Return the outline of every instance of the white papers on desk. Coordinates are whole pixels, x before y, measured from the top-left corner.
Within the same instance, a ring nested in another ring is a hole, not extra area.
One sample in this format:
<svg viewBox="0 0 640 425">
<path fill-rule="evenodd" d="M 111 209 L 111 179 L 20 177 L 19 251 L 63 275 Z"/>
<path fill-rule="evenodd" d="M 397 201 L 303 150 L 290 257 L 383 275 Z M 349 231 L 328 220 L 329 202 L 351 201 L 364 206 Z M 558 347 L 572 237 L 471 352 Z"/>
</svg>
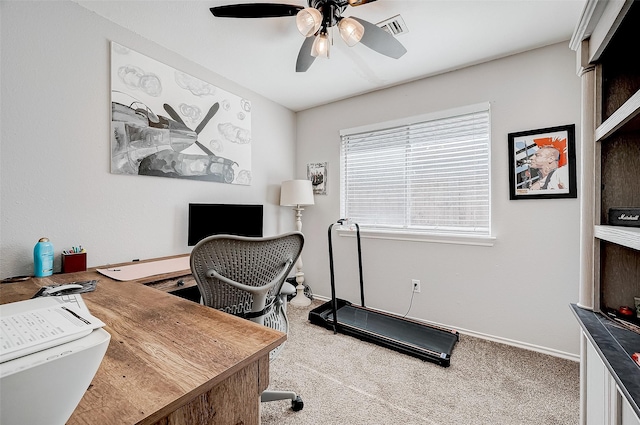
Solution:
<svg viewBox="0 0 640 425">
<path fill-rule="evenodd" d="M 39 298 L 2 305 L 0 316 L 0 364 L 4 362 L 74 340 L 81 338 L 89 334 L 95 329 L 105 326 L 103 322 L 91 315 L 86 308 L 81 308 L 84 304 L 80 295 L 72 295 L 70 302 L 57 297 Z"/>
</svg>

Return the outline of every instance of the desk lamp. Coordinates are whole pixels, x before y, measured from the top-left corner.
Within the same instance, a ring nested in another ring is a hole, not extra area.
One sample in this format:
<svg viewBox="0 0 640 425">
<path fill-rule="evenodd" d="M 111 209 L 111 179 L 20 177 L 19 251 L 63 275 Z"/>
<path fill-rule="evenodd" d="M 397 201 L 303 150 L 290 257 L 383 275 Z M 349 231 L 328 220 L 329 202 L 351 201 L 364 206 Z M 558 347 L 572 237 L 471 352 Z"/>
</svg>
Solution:
<svg viewBox="0 0 640 425">
<path fill-rule="evenodd" d="M 314 205 L 314 200 L 312 184 L 310 180 L 291 180 L 282 182 L 281 189 L 280 206 L 293 206 L 295 213 L 297 231 L 302 231 L 302 216 L 303 206 Z M 297 258 L 295 278 L 297 284 L 295 297 L 291 299 L 290 304 L 294 306 L 302 307 L 310 305 L 311 300 L 304 295 L 304 277 L 302 257 L 301 255 Z"/>
</svg>

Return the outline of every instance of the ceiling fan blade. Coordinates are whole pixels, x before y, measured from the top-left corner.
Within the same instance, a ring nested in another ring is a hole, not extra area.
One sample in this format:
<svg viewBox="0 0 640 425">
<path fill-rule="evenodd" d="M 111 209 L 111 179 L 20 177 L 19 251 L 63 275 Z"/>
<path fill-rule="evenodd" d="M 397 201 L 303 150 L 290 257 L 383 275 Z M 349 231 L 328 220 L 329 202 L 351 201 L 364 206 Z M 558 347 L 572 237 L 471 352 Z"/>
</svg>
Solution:
<svg viewBox="0 0 640 425">
<path fill-rule="evenodd" d="M 247 3 L 245 4 L 236 4 L 214 7 L 210 8 L 211 13 L 216 17 L 239 18 L 261 18 L 276 17 L 295 16 L 303 7 L 296 5 L 269 3 Z"/>
<path fill-rule="evenodd" d="M 360 42 L 371 49 L 386 56 L 397 59 L 404 55 L 407 51 L 406 49 L 397 39 L 387 32 L 374 24 L 359 18 L 351 17 L 363 25 L 364 29 L 364 34 Z"/>
<path fill-rule="evenodd" d="M 315 60 L 315 57 L 311 55 L 311 51 L 315 37 L 306 37 L 303 43 L 299 52 L 296 64 L 296 72 L 306 72 Z"/>
<path fill-rule="evenodd" d="M 359 6 L 376 1 L 377 0 L 348 0 L 349 5 L 352 6 Z"/>
</svg>

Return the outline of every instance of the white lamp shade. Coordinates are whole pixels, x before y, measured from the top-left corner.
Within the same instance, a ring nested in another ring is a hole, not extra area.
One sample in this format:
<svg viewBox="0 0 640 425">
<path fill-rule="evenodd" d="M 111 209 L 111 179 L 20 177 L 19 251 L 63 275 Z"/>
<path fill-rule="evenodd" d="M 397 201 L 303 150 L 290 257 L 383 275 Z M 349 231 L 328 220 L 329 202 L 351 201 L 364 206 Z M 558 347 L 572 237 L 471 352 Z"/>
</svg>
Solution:
<svg viewBox="0 0 640 425">
<path fill-rule="evenodd" d="M 291 180 L 282 182 L 281 188 L 280 205 L 283 206 L 293 206 L 314 205 L 314 198 L 312 185 L 310 180 Z"/>
<path fill-rule="evenodd" d="M 364 26 L 354 19 L 350 18 L 343 18 L 338 24 L 340 34 L 342 38 L 349 47 L 351 47 L 358 43 L 362 38 L 364 34 Z"/>
<path fill-rule="evenodd" d="M 311 56 L 316 57 L 322 57 L 329 58 L 330 41 L 326 33 L 320 33 L 315 39 L 312 46 L 311 52 Z"/>
<path fill-rule="evenodd" d="M 297 27 L 301 34 L 307 37 L 314 35 L 318 30 L 322 23 L 322 15 L 319 10 L 310 7 L 302 10 L 297 13 L 296 18 L 296 23 Z"/>
</svg>

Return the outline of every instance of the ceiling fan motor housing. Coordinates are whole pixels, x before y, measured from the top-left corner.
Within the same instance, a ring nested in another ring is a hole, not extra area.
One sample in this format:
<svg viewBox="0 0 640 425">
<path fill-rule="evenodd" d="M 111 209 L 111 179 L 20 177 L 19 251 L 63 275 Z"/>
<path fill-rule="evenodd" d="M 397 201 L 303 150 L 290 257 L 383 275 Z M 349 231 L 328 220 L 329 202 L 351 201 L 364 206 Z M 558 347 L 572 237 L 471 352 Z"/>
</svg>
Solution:
<svg viewBox="0 0 640 425">
<path fill-rule="evenodd" d="M 347 0 L 309 0 L 308 2 L 309 6 L 319 10 L 322 14 L 324 23 L 327 27 L 331 27 L 337 24 L 341 17 L 342 12 L 343 12 L 348 4 Z"/>
</svg>

